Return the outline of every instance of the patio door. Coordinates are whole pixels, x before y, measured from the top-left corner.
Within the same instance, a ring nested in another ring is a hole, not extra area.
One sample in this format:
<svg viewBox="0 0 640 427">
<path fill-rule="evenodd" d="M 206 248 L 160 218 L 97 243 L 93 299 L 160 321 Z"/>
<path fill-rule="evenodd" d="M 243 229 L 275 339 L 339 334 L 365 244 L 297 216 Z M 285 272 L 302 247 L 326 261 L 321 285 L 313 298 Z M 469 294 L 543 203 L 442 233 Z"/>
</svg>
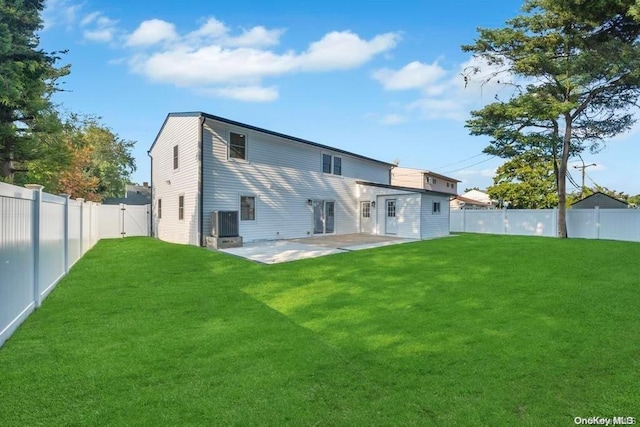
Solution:
<svg viewBox="0 0 640 427">
<path fill-rule="evenodd" d="M 335 232 L 335 201 L 313 200 L 314 234 L 330 234 Z"/>
<path fill-rule="evenodd" d="M 386 202 L 386 207 L 385 234 L 397 234 L 397 229 L 396 206 L 396 199 L 387 199 Z"/>
<path fill-rule="evenodd" d="M 362 201 L 360 208 L 360 233 L 372 233 L 371 205 L 371 201 Z"/>
</svg>

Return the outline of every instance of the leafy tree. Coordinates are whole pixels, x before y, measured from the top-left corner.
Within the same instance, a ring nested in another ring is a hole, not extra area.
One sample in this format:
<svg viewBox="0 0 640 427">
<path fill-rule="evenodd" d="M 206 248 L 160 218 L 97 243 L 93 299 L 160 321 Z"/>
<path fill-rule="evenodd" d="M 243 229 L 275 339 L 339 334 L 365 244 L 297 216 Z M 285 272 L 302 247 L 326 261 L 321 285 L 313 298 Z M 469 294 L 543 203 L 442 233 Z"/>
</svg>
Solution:
<svg viewBox="0 0 640 427">
<path fill-rule="evenodd" d="M 60 133 L 48 136 L 44 142 L 45 147 L 50 147 L 43 156 L 35 160 L 26 162 L 27 172 L 17 176 L 18 183 L 36 182 L 45 186 L 45 190 L 54 193 L 66 193 L 75 198 L 81 197 L 87 200 L 100 201 L 106 197 L 122 197 L 131 174 L 135 169 L 135 160 L 131 153 L 135 142 L 124 140 L 100 123 L 96 117 L 71 114 L 65 119 Z"/>
<path fill-rule="evenodd" d="M 473 190 L 482 191 L 484 191 L 480 189 L 480 188 L 476 186 L 476 187 L 469 188 L 465 188 L 464 191 L 465 193 Z"/>
<path fill-rule="evenodd" d="M 36 158 L 40 155 L 42 136 L 59 130 L 60 123 L 55 121 L 56 115 L 52 113 L 51 95 L 60 88 L 56 81 L 69 73 L 69 66 L 56 68 L 60 52 L 47 53 L 37 48 L 40 42 L 36 32 L 43 26 L 40 16 L 44 6 L 44 0 L 0 0 L 0 177 L 10 181 L 22 162 Z"/>
<path fill-rule="evenodd" d="M 556 179 L 554 173 L 553 160 L 541 157 L 532 152 L 528 152 L 514 157 L 498 168 L 494 180 L 494 184 L 486 189 L 492 199 L 502 201 L 504 206 L 517 209 L 544 209 L 556 206 L 558 201 L 557 196 Z"/>
<path fill-rule="evenodd" d="M 558 205 L 558 237 L 567 237 L 566 220 L 566 178 L 568 159 L 586 149 L 596 152 L 605 140 L 629 129 L 635 120 L 629 109 L 635 106 L 640 94 L 640 25 L 636 20 L 636 0 L 602 0 L 585 2 L 561 0 L 525 0 L 522 14 L 508 21 L 503 29 L 479 29 L 479 36 L 475 43 L 462 48 L 497 68 L 487 80 L 503 82 L 507 79 L 514 89 L 506 101 L 499 100 L 472 114 L 466 125 L 472 135 L 485 135 L 493 138 L 484 152 L 508 158 L 534 150 L 553 159 L 557 183 Z"/>
</svg>

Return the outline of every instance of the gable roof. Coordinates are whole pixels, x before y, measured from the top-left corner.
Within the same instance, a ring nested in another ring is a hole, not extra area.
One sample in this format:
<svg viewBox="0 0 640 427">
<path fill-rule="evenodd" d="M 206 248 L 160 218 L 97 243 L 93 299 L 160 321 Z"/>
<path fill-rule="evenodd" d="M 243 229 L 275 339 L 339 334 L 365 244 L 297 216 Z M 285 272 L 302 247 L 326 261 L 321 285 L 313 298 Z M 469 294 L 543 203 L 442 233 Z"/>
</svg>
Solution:
<svg viewBox="0 0 640 427">
<path fill-rule="evenodd" d="M 385 188 L 395 190 L 405 191 L 415 193 L 433 194 L 438 195 L 445 196 L 451 199 L 453 195 L 450 193 L 443 192 L 417 188 L 400 186 L 384 184 L 364 181 L 356 181 L 357 184 L 376 187 Z"/>
<path fill-rule="evenodd" d="M 398 169 L 410 170 L 418 172 L 423 174 L 427 174 L 434 177 L 446 180 L 457 182 L 462 182 L 462 181 L 443 175 L 427 170 L 423 169 L 409 168 L 407 167 L 397 166 Z"/>
<path fill-rule="evenodd" d="M 465 204 L 469 204 L 483 206 L 493 206 L 493 202 L 485 202 L 472 199 L 462 196 L 456 196 L 453 200 L 458 200 L 465 203 Z"/>
<path fill-rule="evenodd" d="M 603 196 L 610 199 L 623 204 L 628 205 L 626 201 L 618 199 L 607 194 L 598 191 L 577 201 L 572 203 L 571 206 L 572 206 L 579 203 L 584 201 L 594 196 L 598 196 L 602 197 Z"/>
<path fill-rule="evenodd" d="M 288 135 L 254 126 L 217 116 L 202 112 L 175 112 L 168 114 L 161 128 L 148 151 L 149 152 L 153 149 L 169 118 L 174 117 L 201 117 L 244 128 L 254 131 L 274 136 L 296 142 L 335 152 L 370 161 L 391 167 L 395 166 L 394 164 L 382 161 L 340 149 Z"/>
</svg>

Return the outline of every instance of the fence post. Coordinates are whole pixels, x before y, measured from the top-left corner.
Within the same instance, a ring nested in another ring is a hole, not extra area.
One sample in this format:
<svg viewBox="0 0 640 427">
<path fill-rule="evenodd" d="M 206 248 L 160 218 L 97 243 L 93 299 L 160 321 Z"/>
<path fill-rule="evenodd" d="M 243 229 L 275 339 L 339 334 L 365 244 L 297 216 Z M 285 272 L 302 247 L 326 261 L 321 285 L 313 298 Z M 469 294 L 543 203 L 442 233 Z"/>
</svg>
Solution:
<svg viewBox="0 0 640 427">
<path fill-rule="evenodd" d="M 507 227 L 508 221 L 507 209 L 505 208 L 503 208 L 503 217 L 502 215 L 503 223 L 503 234 L 506 235 L 508 234 L 508 229 L 507 231 L 508 225 Z"/>
<path fill-rule="evenodd" d="M 69 271 L 69 206 L 70 194 L 61 194 L 59 195 L 65 199 L 64 208 L 63 241 L 63 252 L 65 276 Z"/>
<path fill-rule="evenodd" d="M 80 253 L 79 258 L 81 258 L 84 254 L 84 241 L 83 230 L 84 224 L 83 226 L 84 218 L 84 203 L 85 199 L 83 198 L 77 198 L 76 201 L 80 202 L 80 214 L 79 233 Z"/>
<path fill-rule="evenodd" d="M 558 237 L 558 211 L 557 207 L 553 207 L 552 220 L 552 229 L 553 233 L 552 237 Z M 567 222 L 569 214 L 567 212 L 565 219 Z"/>
<path fill-rule="evenodd" d="M 468 231 L 466 229 L 466 209 L 461 209 L 462 211 L 462 231 L 464 232 Z"/>
<path fill-rule="evenodd" d="M 42 194 L 43 186 L 36 184 L 26 184 L 25 188 L 32 190 L 34 197 L 34 202 L 32 220 L 33 256 L 34 267 L 33 272 L 34 301 L 36 309 L 41 306 L 40 277 L 40 234 L 41 218 Z"/>
<path fill-rule="evenodd" d="M 121 215 L 119 216 L 120 226 L 120 233 L 122 238 L 126 237 L 125 222 L 125 217 L 126 205 L 122 203 L 120 203 L 120 211 Z"/>
<path fill-rule="evenodd" d="M 599 239 L 600 237 L 600 217 L 599 206 L 594 207 L 594 215 L 595 235 L 595 239 Z"/>
</svg>

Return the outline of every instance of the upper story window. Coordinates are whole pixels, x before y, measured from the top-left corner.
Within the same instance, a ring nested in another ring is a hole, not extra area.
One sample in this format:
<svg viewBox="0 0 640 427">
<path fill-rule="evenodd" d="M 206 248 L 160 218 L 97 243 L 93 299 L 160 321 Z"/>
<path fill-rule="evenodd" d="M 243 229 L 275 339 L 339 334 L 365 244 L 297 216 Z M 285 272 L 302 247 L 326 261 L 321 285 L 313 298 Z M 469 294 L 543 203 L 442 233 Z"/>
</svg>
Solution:
<svg viewBox="0 0 640 427">
<path fill-rule="evenodd" d="M 332 156 L 327 154 L 323 154 L 322 157 L 322 162 L 323 172 L 326 173 L 331 173 Z"/>
<path fill-rule="evenodd" d="M 341 168 L 341 158 L 339 157 L 335 157 L 334 155 L 333 159 L 334 163 L 333 172 L 333 174 L 338 175 L 342 175 Z"/>
<path fill-rule="evenodd" d="M 178 153 L 178 145 L 177 145 L 173 147 L 173 170 L 178 169 L 179 164 Z"/>
<path fill-rule="evenodd" d="M 330 154 L 322 154 L 322 168 L 323 172 L 329 174 L 333 173 L 335 175 L 342 175 L 341 157 L 329 155 Z"/>
<path fill-rule="evenodd" d="M 234 159 L 247 160 L 247 152 L 246 135 L 241 134 L 232 132 L 230 134 L 230 141 L 229 157 Z"/>
<path fill-rule="evenodd" d="M 436 184 L 436 179 L 432 177 L 427 176 L 426 179 L 426 183 L 429 184 Z"/>
</svg>

